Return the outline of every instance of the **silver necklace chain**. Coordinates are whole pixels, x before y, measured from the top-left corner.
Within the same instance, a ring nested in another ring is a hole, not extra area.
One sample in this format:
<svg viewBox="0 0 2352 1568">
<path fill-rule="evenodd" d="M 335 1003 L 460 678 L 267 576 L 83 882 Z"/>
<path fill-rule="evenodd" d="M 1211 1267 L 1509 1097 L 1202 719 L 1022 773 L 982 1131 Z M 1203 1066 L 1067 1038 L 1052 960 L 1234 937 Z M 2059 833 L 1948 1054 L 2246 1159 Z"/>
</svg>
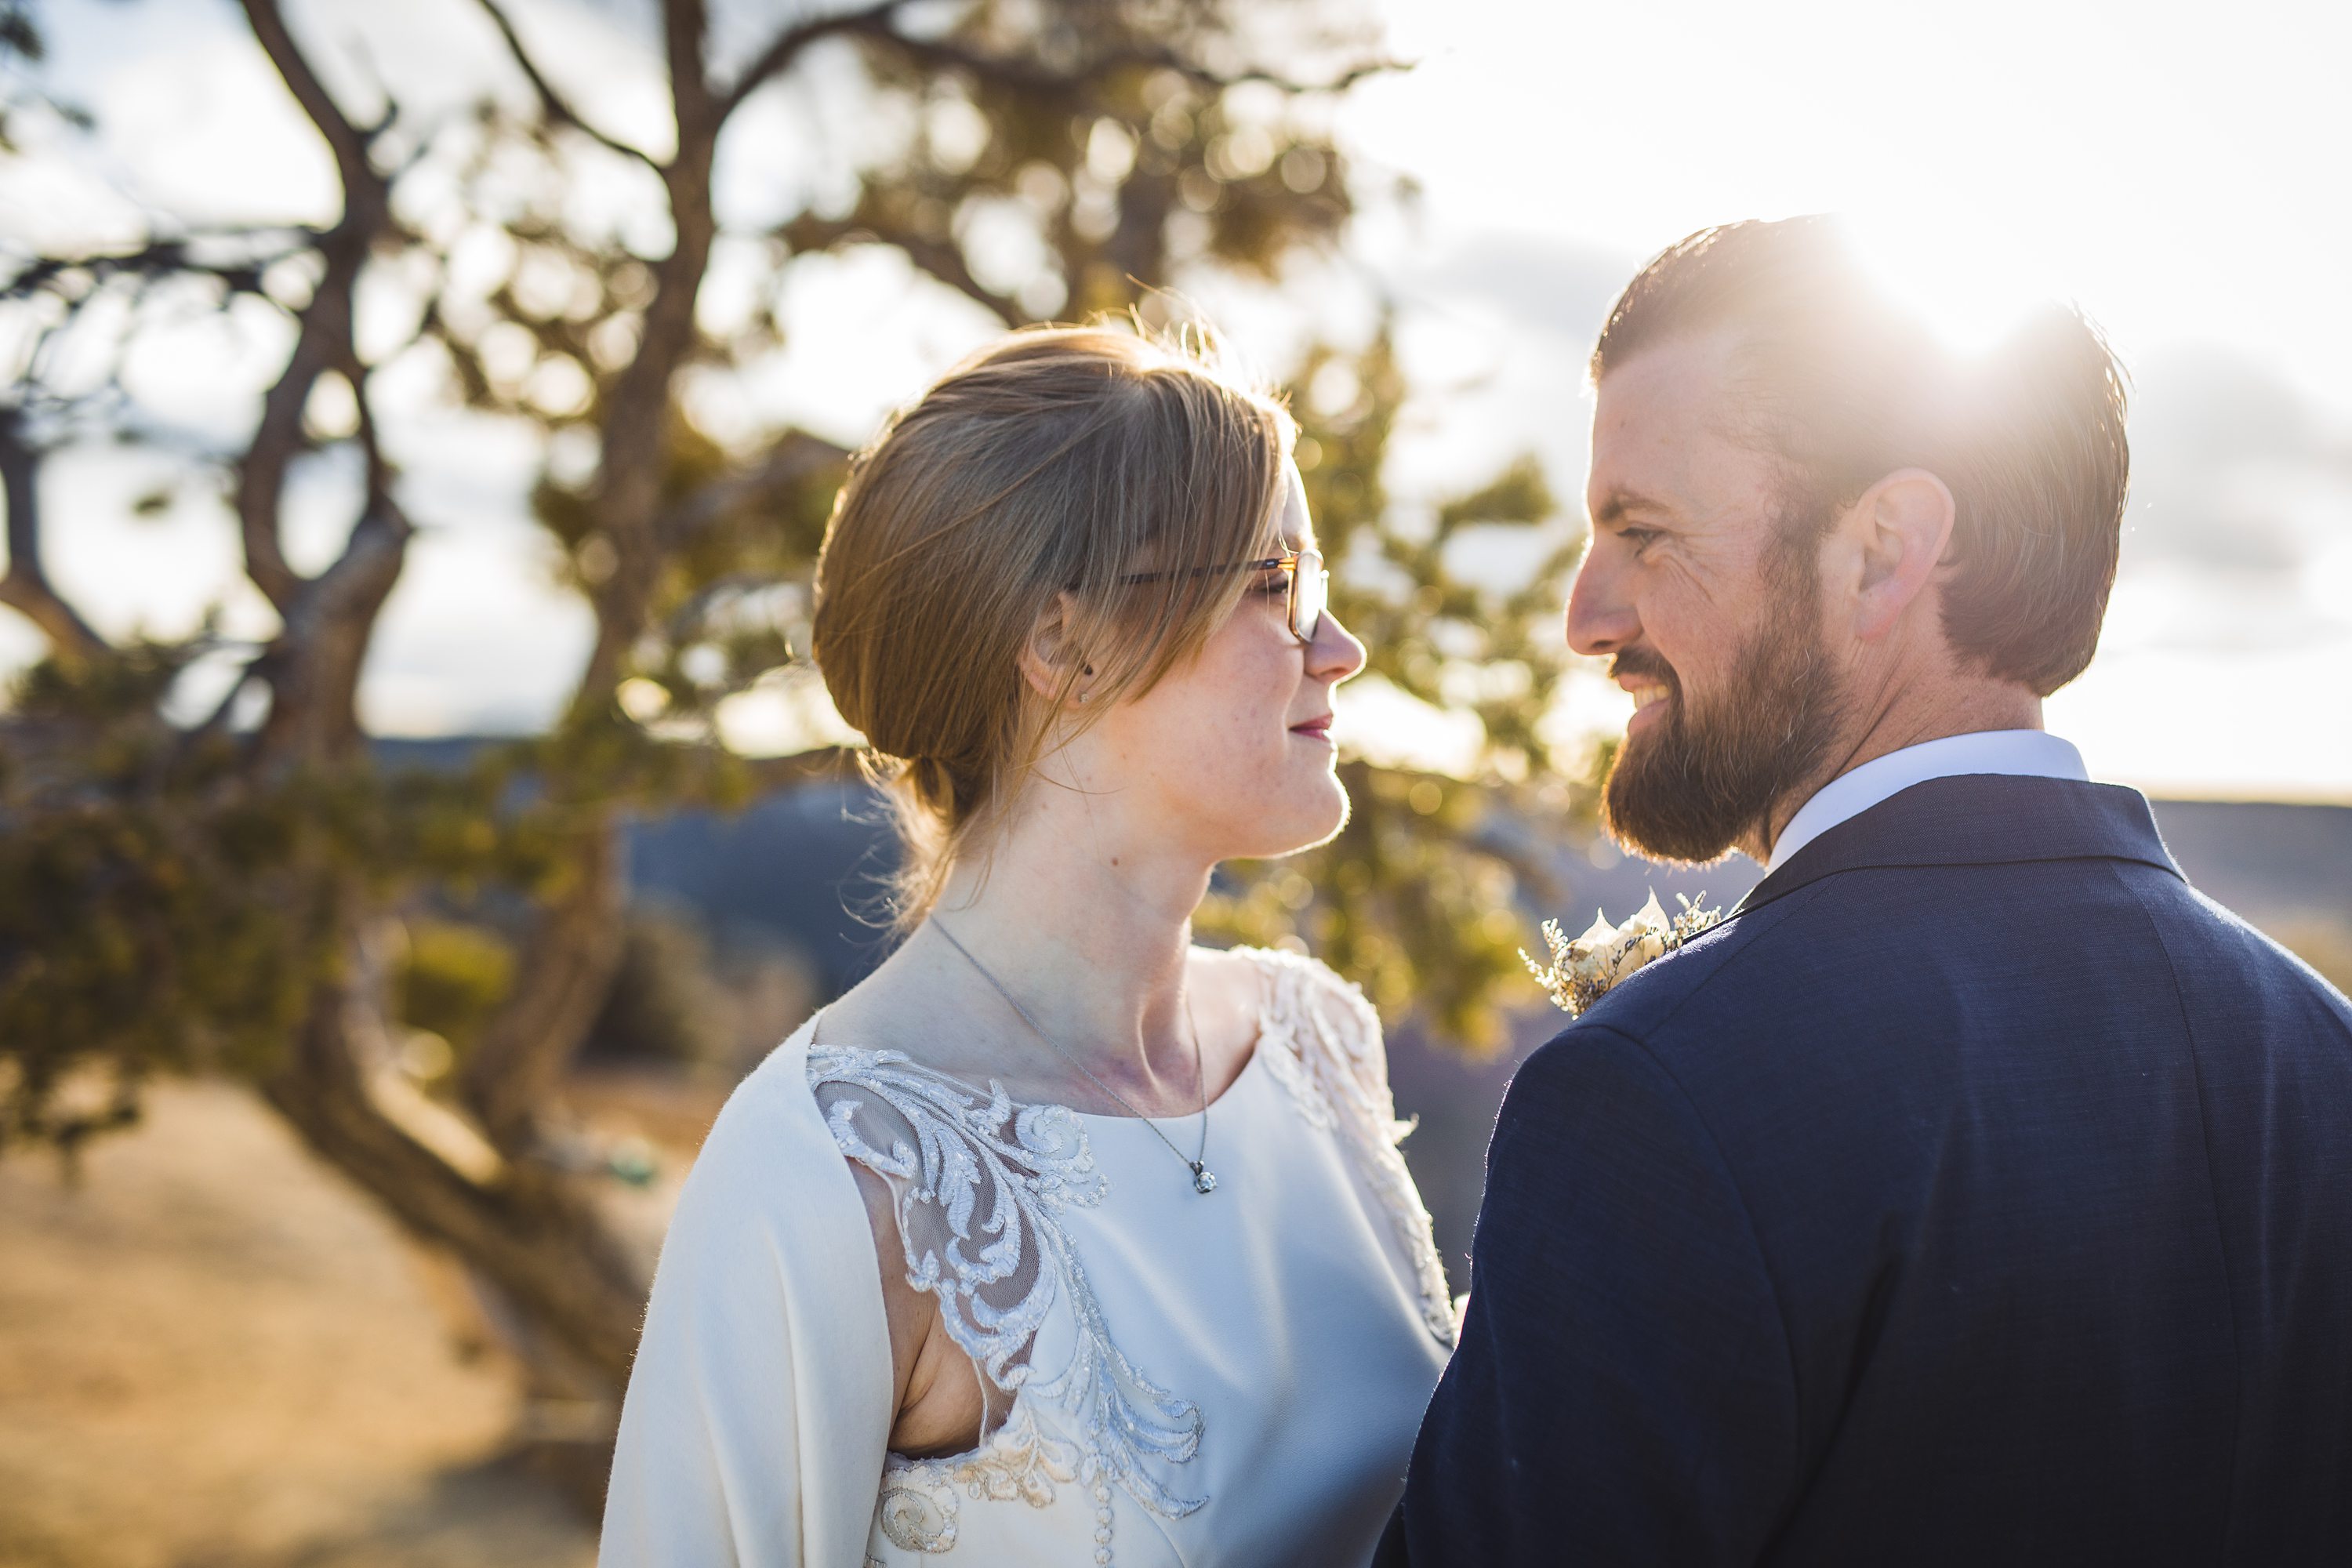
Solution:
<svg viewBox="0 0 2352 1568">
<path fill-rule="evenodd" d="M 1054 1040 L 1002 984 L 935 916 L 929 922 L 988 983 L 1039 1039 L 1148 1128 L 1191 1171 L 1194 1192 L 1204 1195 L 1215 1190 L 1217 1179 L 1204 1164 L 1208 1126 L 1208 1103 L 1199 1031 L 1192 1015 L 1188 993 L 1183 995 L 1183 1010 L 1192 1039 L 1197 1085 L 1201 1099 L 1201 1137 L 1198 1153 L 1191 1159 L 1147 1116 L 1088 1068 L 1081 1059 Z"/>
</svg>

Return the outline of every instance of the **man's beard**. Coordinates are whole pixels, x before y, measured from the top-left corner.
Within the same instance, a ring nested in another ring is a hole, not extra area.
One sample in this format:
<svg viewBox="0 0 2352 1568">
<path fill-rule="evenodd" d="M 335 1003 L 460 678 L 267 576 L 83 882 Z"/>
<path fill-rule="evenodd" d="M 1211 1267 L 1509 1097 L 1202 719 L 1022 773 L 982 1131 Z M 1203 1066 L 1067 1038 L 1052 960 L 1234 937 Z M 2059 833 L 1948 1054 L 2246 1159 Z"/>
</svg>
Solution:
<svg viewBox="0 0 2352 1568">
<path fill-rule="evenodd" d="M 1611 673 L 1643 675 L 1666 685 L 1665 710 L 1641 738 L 1627 737 L 1613 763 L 1603 791 L 1603 822 L 1611 835 L 1631 850 L 1663 862 L 1701 863 L 1717 859 L 1751 833 L 1761 840 L 1771 807 L 1815 777 L 1835 736 L 1840 694 L 1821 628 L 1817 530 L 1785 525 L 1763 568 L 1770 611 L 1733 660 L 1733 686 L 1702 709 L 1687 704 L 1678 678 L 1661 658 L 1638 647 L 1616 657 Z"/>
</svg>

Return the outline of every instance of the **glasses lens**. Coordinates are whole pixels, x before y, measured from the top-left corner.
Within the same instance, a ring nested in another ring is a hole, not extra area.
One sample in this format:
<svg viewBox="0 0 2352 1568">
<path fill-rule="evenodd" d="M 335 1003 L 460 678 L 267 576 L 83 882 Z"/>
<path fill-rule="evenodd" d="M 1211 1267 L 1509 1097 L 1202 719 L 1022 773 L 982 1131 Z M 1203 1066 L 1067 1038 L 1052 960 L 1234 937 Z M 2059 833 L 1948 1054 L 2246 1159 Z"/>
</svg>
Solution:
<svg viewBox="0 0 2352 1568">
<path fill-rule="evenodd" d="M 1292 575 L 1290 611 L 1290 628 L 1302 642 L 1312 642 L 1318 633 L 1328 598 L 1328 576 L 1319 552 L 1301 552 Z"/>
</svg>

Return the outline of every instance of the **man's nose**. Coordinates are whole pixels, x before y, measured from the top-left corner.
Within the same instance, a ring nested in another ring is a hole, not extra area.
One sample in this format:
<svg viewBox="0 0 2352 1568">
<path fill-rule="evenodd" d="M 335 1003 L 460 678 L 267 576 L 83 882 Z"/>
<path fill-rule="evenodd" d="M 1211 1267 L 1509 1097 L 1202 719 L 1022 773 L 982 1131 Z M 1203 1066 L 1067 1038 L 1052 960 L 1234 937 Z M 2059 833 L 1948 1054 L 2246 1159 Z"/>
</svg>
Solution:
<svg viewBox="0 0 2352 1568">
<path fill-rule="evenodd" d="M 1623 574 L 1615 569 L 1604 540 L 1596 538 L 1573 582 L 1566 613 L 1566 639 L 1573 651 L 1586 657 L 1607 657 L 1637 641 L 1641 624 L 1626 593 Z"/>
</svg>

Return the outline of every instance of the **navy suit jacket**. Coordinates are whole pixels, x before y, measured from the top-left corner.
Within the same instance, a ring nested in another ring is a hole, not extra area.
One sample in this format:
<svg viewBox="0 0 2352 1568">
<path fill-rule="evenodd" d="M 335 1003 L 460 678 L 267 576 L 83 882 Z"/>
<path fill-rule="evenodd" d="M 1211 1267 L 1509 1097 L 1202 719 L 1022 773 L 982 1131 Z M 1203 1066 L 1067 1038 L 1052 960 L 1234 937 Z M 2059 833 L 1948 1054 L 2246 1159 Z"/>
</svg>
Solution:
<svg viewBox="0 0 2352 1568">
<path fill-rule="evenodd" d="M 1722 927 L 1630 978 L 1528 1059 L 1509 1088 L 1492 1142 L 1464 1337 L 1429 1410 L 1379 1563 L 1494 1568 L 1514 1564 L 2352 1564 L 2352 1005 L 2305 965 L 2185 883 L 2136 791 L 2055 779 L 1973 775 L 1922 783 L 1821 836 L 1765 879 Z"/>
</svg>

